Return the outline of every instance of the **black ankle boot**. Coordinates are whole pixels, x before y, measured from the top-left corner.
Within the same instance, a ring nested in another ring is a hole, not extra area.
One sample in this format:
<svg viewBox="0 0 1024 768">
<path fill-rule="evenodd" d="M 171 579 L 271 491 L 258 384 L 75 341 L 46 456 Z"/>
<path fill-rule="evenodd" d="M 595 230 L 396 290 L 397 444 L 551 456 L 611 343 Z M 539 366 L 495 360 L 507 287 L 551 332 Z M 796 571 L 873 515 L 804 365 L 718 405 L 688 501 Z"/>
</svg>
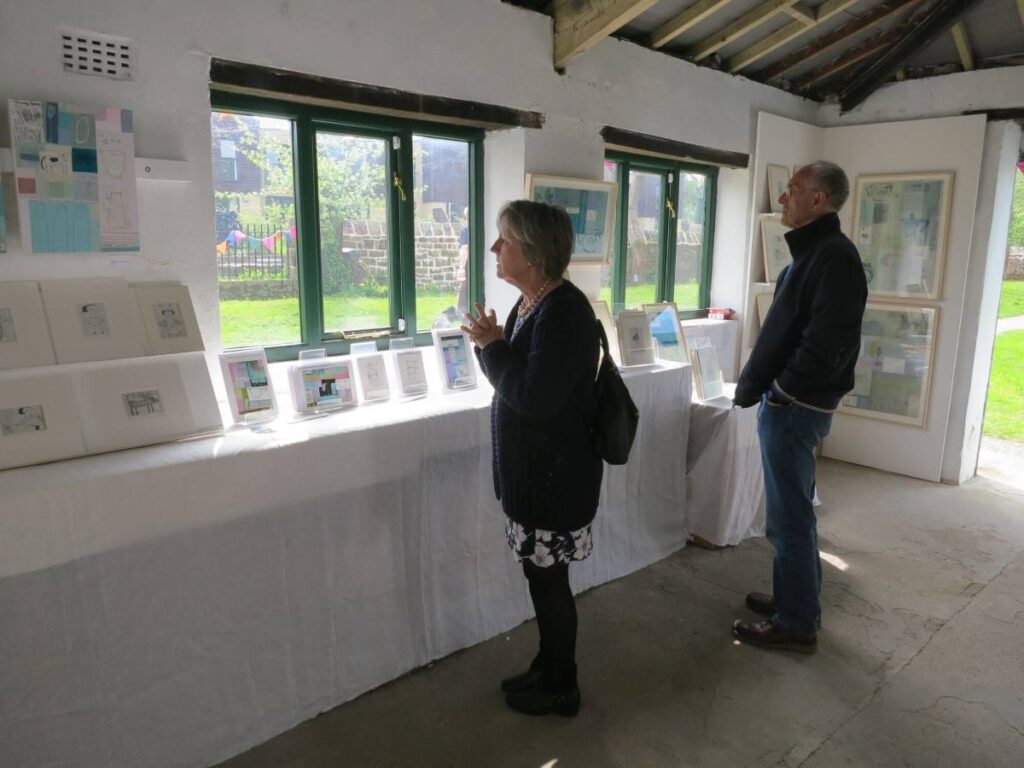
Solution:
<svg viewBox="0 0 1024 768">
<path fill-rule="evenodd" d="M 522 673 L 506 678 L 501 681 L 501 690 L 506 693 L 520 693 L 531 690 L 539 684 L 543 679 L 544 675 L 543 670 L 543 665 L 539 653 L 532 661 L 528 670 Z"/>
<path fill-rule="evenodd" d="M 506 703 L 512 710 L 531 715 L 543 715 L 552 713 L 567 717 L 575 717 L 580 709 L 581 697 L 577 682 L 575 663 L 559 665 L 553 669 L 545 669 L 538 684 L 528 690 L 508 693 L 506 697 Z"/>
</svg>

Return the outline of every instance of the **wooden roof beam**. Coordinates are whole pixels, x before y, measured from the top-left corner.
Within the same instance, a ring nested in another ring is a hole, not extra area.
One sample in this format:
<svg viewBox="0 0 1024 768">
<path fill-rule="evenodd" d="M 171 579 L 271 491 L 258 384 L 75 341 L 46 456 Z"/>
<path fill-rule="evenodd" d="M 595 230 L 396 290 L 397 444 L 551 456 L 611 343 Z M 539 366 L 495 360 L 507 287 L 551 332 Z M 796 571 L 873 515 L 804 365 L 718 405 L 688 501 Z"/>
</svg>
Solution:
<svg viewBox="0 0 1024 768">
<path fill-rule="evenodd" d="M 967 35 L 966 27 L 962 19 L 955 23 L 951 29 L 951 32 L 964 70 L 969 71 L 975 68 L 974 58 Z"/>
<path fill-rule="evenodd" d="M 648 44 L 653 48 L 657 49 L 684 33 L 728 4 L 732 0 L 699 0 L 695 4 L 689 7 L 654 31 L 648 38 Z"/>
<path fill-rule="evenodd" d="M 631 21 L 655 4 L 656 0 L 555 0 L 551 5 L 554 17 L 554 67 L 561 69 L 570 60 Z"/>
<path fill-rule="evenodd" d="M 776 80 L 789 71 L 811 59 L 833 49 L 852 37 L 900 12 L 919 4 L 923 0 L 887 0 L 855 18 L 849 22 L 787 55 L 765 69 L 755 74 L 756 79 L 766 82 Z"/>
<path fill-rule="evenodd" d="M 860 0 L 828 0 L 816 9 L 810 9 L 799 3 L 784 11 L 794 17 L 795 21 L 738 53 L 727 62 L 726 67 L 730 72 L 738 72 L 800 35 L 845 10 Z"/>
<path fill-rule="evenodd" d="M 688 55 L 691 60 L 700 61 L 755 28 L 766 22 L 784 9 L 796 4 L 797 0 L 767 0 L 722 29 L 714 33 L 699 43 Z"/>
<path fill-rule="evenodd" d="M 802 78 L 796 85 L 796 90 L 806 93 L 827 80 L 885 49 L 906 34 L 907 30 L 905 25 L 885 33 L 876 35 L 850 50 L 820 66 Z"/>
<path fill-rule="evenodd" d="M 911 28 L 907 34 L 860 72 L 839 93 L 841 112 L 847 112 L 856 107 L 883 84 L 914 55 L 939 35 L 945 32 L 972 7 L 980 0 L 938 0 Z"/>
</svg>

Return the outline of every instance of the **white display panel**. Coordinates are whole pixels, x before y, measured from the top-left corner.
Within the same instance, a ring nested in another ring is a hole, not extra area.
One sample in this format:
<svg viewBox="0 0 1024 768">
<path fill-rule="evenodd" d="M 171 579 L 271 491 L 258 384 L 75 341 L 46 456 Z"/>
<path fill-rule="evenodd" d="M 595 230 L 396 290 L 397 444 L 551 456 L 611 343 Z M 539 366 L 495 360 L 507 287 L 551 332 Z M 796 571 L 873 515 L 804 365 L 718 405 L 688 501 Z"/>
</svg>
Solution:
<svg viewBox="0 0 1024 768">
<path fill-rule="evenodd" d="M 86 452 L 71 377 L 66 373 L 44 368 L 0 374 L 0 468 L 24 466 L 76 456 Z"/>
<path fill-rule="evenodd" d="M 0 370 L 50 365 L 56 362 L 38 283 L 27 281 L 0 283 Z"/>
<path fill-rule="evenodd" d="M 170 283 L 144 283 L 132 285 L 137 301 L 145 330 L 146 352 L 151 355 L 156 355 L 197 351 L 202 351 L 204 347 L 197 320 L 187 286 Z"/>
<path fill-rule="evenodd" d="M 40 286 L 58 363 L 72 363 L 138 357 L 145 355 L 141 320 L 134 293 L 123 278 L 96 278 L 90 279 L 41 281 Z"/>
</svg>

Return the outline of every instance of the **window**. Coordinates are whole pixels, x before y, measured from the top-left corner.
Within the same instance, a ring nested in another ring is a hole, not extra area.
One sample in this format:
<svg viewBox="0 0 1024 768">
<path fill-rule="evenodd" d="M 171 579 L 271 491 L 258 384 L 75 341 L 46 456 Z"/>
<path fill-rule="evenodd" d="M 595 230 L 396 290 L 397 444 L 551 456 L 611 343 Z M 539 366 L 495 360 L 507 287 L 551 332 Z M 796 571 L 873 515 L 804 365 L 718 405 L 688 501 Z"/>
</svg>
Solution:
<svg viewBox="0 0 1024 768">
<path fill-rule="evenodd" d="M 602 271 L 601 297 L 608 302 L 614 313 L 623 308 L 661 301 L 675 301 L 681 316 L 702 316 L 709 305 L 711 262 L 713 238 L 716 168 L 615 152 L 606 154 L 604 178 L 619 183 L 619 198 L 614 256 Z"/>
<path fill-rule="evenodd" d="M 352 341 L 410 334 L 426 345 L 432 325 L 458 321 L 465 308 L 482 299 L 481 251 L 482 131 L 225 93 L 212 92 L 211 136 L 215 156 L 225 163 L 223 147 L 231 141 L 237 170 L 233 179 L 216 173 L 217 251 L 223 347 L 265 346 L 270 360 L 292 359 L 305 347 L 326 347 L 330 354 L 345 354 Z"/>
</svg>

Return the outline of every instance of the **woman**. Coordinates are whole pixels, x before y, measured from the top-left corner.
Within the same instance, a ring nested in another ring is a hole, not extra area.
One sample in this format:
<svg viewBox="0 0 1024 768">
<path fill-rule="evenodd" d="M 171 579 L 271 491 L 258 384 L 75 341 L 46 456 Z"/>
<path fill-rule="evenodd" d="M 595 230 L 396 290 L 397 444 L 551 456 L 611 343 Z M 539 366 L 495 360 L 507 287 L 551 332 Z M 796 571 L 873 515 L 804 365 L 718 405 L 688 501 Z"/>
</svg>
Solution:
<svg viewBox="0 0 1024 768">
<path fill-rule="evenodd" d="M 562 208 L 521 200 L 505 204 L 498 217 L 499 236 L 490 250 L 497 256 L 497 275 L 523 293 L 502 327 L 493 311 L 476 304 L 476 318 L 467 312 L 463 329 L 475 343 L 483 372 L 495 388 L 491 414 L 495 490 L 505 513 L 507 539 L 527 578 L 540 636 L 539 651 L 527 671 L 501 681 L 508 706 L 522 713 L 576 715 L 580 702 L 575 660 L 577 616 L 568 576 L 569 563 L 586 558 L 592 549 L 591 526 L 599 500 L 603 464 L 594 451 L 592 432 L 596 411 L 595 381 L 599 351 L 599 340 L 595 316 L 586 296 L 563 276 L 570 258 L 574 237 L 569 216 Z"/>
</svg>

